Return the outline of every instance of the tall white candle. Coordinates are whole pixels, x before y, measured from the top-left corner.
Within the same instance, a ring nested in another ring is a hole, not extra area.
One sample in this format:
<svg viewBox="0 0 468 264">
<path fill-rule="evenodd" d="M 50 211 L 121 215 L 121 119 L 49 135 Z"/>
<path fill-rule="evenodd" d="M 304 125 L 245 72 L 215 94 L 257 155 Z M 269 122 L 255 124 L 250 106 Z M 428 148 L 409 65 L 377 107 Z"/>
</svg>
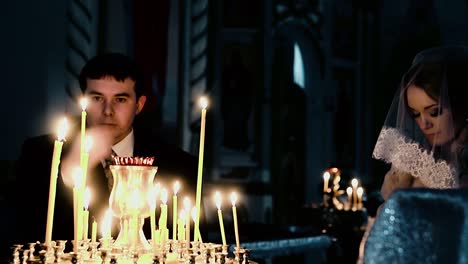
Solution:
<svg viewBox="0 0 468 264">
<path fill-rule="evenodd" d="M 83 239 L 88 239 L 89 220 L 89 211 L 88 209 L 91 197 L 90 189 L 87 187 L 86 186 L 84 197 L 84 202 L 83 221 Z"/>
<path fill-rule="evenodd" d="M 173 223 L 172 228 L 173 226 L 173 232 L 172 234 L 173 240 L 177 240 L 177 219 L 178 221 L 177 214 L 178 207 L 177 194 L 178 192 L 180 187 L 180 183 L 177 181 L 176 181 L 173 188 L 174 192 L 173 197 Z"/>
<path fill-rule="evenodd" d="M 363 205 L 362 204 L 362 198 L 364 190 L 363 189 L 361 186 L 359 186 L 356 191 L 357 195 L 357 209 L 361 209 Z"/>
<path fill-rule="evenodd" d="M 208 105 L 208 101 L 206 97 L 200 97 L 200 105 L 202 109 L 201 112 L 201 122 L 200 133 L 199 154 L 198 169 L 197 180 L 196 199 L 195 203 L 196 203 L 197 216 L 195 220 L 194 229 L 194 241 L 198 241 L 198 237 L 197 230 L 199 230 L 199 221 L 201 210 L 201 197 L 202 187 L 203 165 L 204 147 L 205 135 L 206 113 L 206 109 Z"/>
<path fill-rule="evenodd" d="M 190 199 L 187 197 L 185 197 L 184 200 L 184 209 L 186 213 L 185 221 L 186 221 L 185 225 L 185 229 L 186 241 L 189 242 L 190 242 L 190 222 L 191 222 L 190 218 L 190 214 L 191 206 Z"/>
<path fill-rule="evenodd" d="M 217 209 L 218 214 L 218 218 L 220 227 L 221 236 L 223 245 L 226 245 L 226 241 L 224 227 L 222 214 L 221 207 L 221 203 L 222 203 L 221 199 L 221 195 L 218 191 L 216 192 L 215 193 L 215 198 L 214 196 L 216 206 L 218 210 Z"/>
<path fill-rule="evenodd" d="M 50 178 L 48 203 L 47 218 L 46 227 L 45 244 L 49 247 L 51 241 L 53 225 L 54 210 L 55 206 L 56 188 L 57 179 L 58 175 L 58 171 L 63 143 L 67 129 L 67 120 L 64 118 L 60 123 L 57 135 L 57 140 L 55 140 L 51 166 Z"/>
<path fill-rule="evenodd" d="M 77 247 L 82 235 L 82 222 L 83 218 L 82 213 L 83 211 L 81 205 L 83 204 L 82 199 L 83 198 L 82 191 L 82 173 L 81 168 L 76 168 L 74 171 L 74 185 L 73 190 L 74 212 L 74 242 L 75 240 L 74 247 L 74 252 L 78 252 L 78 248 Z"/>
<path fill-rule="evenodd" d="M 353 192 L 352 187 L 348 187 L 346 190 L 348 199 L 347 206 L 347 208 L 348 210 L 352 208 L 352 194 Z"/>
<path fill-rule="evenodd" d="M 236 243 L 236 246 L 238 250 L 240 249 L 240 245 L 238 228 L 237 213 L 236 207 L 237 195 L 235 192 L 232 192 L 231 195 L 232 209 L 233 213 L 234 227 Z"/>
<path fill-rule="evenodd" d="M 327 170 L 326 173 L 325 171 L 323 175 L 324 183 L 323 188 L 323 192 L 328 192 L 328 187 L 330 176 L 330 174 Z"/>
<path fill-rule="evenodd" d="M 353 209 L 357 204 L 357 194 L 358 180 L 355 178 L 353 178 L 351 182 L 351 184 L 353 191 Z"/>
</svg>

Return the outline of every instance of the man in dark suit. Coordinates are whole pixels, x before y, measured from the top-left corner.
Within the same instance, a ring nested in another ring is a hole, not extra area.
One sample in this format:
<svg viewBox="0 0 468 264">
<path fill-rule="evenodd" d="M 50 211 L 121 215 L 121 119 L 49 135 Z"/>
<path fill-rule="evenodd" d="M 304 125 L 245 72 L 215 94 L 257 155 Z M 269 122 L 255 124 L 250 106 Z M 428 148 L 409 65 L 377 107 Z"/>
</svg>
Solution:
<svg viewBox="0 0 468 264">
<path fill-rule="evenodd" d="M 100 220 L 109 205 L 110 185 L 104 170 L 104 161 L 113 151 L 119 156 L 156 157 L 153 166 L 158 166 L 156 180 L 171 184 L 177 179 L 185 185 L 184 192 L 195 193 L 197 160 L 194 156 L 176 147 L 167 144 L 135 125 L 137 116 L 141 113 L 146 101 L 141 84 L 141 78 L 137 67 L 131 59 L 121 54 L 109 53 L 94 57 L 82 68 L 79 81 L 82 92 L 88 100 L 87 113 L 87 135 L 93 136 L 93 145 L 90 154 L 87 182 L 92 192 L 92 201 L 90 205 L 90 216 Z M 44 241 L 49 188 L 50 170 L 54 139 L 54 135 L 44 135 L 28 139 L 24 142 L 18 165 L 17 184 L 17 215 L 16 242 L 23 243 L 37 241 Z M 79 165 L 79 126 L 75 126 L 75 135 L 67 136 L 72 140 L 65 142 L 62 154 L 60 174 L 57 184 L 57 189 L 52 240 L 73 239 L 73 213 L 72 192 L 73 182 L 71 169 Z M 171 189 L 172 185 L 165 185 Z"/>
</svg>

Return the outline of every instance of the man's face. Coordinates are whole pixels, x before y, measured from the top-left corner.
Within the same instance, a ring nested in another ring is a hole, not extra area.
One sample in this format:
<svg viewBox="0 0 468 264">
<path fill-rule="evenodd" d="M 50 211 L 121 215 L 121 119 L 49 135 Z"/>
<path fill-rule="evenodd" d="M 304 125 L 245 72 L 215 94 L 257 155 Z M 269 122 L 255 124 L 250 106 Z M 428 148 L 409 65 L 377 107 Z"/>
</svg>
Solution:
<svg viewBox="0 0 468 264">
<path fill-rule="evenodd" d="M 129 78 L 125 79 L 122 83 L 111 77 L 105 77 L 97 80 L 88 79 L 85 93 L 89 101 L 87 109 L 87 122 L 90 127 L 97 126 L 107 126 L 111 132 L 113 139 L 113 144 L 117 143 L 127 136 L 131 131 L 134 118 L 142 110 L 146 100 L 146 96 L 141 96 L 137 100 L 134 86 L 135 82 Z"/>
</svg>

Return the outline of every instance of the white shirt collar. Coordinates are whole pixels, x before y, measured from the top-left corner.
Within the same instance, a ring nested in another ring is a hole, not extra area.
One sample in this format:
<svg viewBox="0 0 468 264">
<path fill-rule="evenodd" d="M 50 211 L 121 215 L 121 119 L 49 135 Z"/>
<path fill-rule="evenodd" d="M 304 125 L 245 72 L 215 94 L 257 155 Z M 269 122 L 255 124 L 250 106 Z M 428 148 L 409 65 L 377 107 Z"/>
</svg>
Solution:
<svg viewBox="0 0 468 264">
<path fill-rule="evenodd" d="M 112 147 L 113 150 L 118 156 L 129 157 L 133 156 L 134 141 L 134 137 L 133 128 L 132 131 L 123 139 Z"/>
</svg>

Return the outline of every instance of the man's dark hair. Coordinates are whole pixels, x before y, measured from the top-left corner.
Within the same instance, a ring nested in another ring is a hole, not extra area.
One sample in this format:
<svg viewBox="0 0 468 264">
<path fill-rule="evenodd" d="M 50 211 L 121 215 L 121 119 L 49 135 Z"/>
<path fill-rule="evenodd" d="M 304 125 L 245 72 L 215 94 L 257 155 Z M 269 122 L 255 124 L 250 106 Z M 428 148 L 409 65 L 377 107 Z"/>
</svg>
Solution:
<svg viewBox="0 0 468 264">
<path fill-rule="evenodd" d="M 128 78 L 132 79 L 135 83 L 135 87 L 136 97 L 138 98 L 143 95 L 142 78 L 140 70 L 135 62 L 127 56 L 117 53 L 105 53 L 96 56 L 89 60 L 82 69 L 79 78 L 80 89 L 84 92 L 87 87 L 87 79 L 97 80 L 106 77 L 113 77 L 116 81 L 122 82 Z"/>
</svg>

